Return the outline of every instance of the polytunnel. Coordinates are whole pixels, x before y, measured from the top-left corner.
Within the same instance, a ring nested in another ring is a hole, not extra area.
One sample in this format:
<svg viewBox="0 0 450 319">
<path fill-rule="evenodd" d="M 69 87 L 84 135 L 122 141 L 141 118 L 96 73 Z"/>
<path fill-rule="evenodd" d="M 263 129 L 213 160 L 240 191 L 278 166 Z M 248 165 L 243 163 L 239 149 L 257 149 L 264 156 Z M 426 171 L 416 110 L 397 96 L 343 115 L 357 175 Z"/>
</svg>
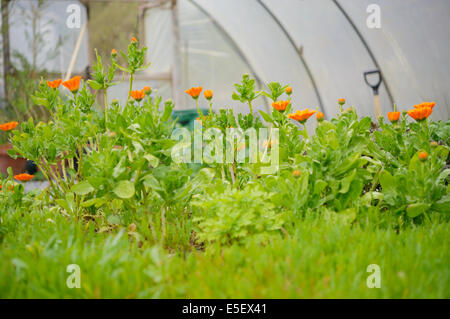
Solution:
<svg viewBox="0 0 450 319">
<path fill-rule="evenodd" d="M 346 98 L 347 104 L 355 107 L 361 116 L 374 116 L 373 90 L 366 84 L 363 74 L 368 71 L 380 70 L 383 80 L 379 92 L 382 115 L 395 107 L 399 110 L 406 110 L 423 101 L 435 101 L 437 105 L 432 115 L 433 119 L 448 119 L 450 106 L 450 43 L 448 39 L 450 4 L 448 0 L 425 1 L 421 0 L 125 0 L 139 5 L 137 11 L 126 13 L 136 16 L 139 41 L 149 47 L 146 59 L 152 62 L 149 69 L 136 76 L 135 88 L 150 84 L 165 98 L 174 98 L 177 110 L 192 109 L 194 105 L 184 91 L 187 87 L 200 86 L 214 91 L 214 109 L 230 107 L 239 112 L 248 112 L 246 107 L 231 99 L 234 83 L 240 82 L 243 74 L 248 73 L 255 79 L 259 90 L 274 80 L 293 87 L 293 108 L 318 108 L 329 118 L 337 114 L 337 98 Z M 39 50 L 48 51 L 63 38 L 64 44 L 56 49 L 53 57 L 38 62 L 50 73 L 65 78 L 72 74 L 86 74 L 87 65 L 92 71 L 94 47 L 89 47 L 88 39 L 90 34 L 102 31 L 89 29 L 88 12 L 89 2 L 117 2 L 109 0 L 81 1 L 49 1 L 43 21 L 53 21 L 52 27 L 44 25 L 46 47 Z M 24 36 L 28 28 L 23 22 L 23 11 L 12 10 L 10 34 L 11 49 L 30 55 L 29 45 Z M 67 28 L 68 7 L 75 4 L 81 8 L 81 25 L 75 28 Z M 113 98 L 126 98 L 128 90 L 127 80 L 110 89 L 109 96 Z M 261 97 L 256 100 L 256 106 L 264 111 L 271 108 L 266 98 Z M 27 0 L 15 0 L 19 7 L 28 8 L 31 2 Z"/>
<path fill-rule="evenodd" d="M 433 113 L 434 119 L 448 119 L 450 104 L 450 63 L 448 33 L 450 29 L 450 2 L 446 0 L 423 1 L 418 0 L 257 0 L 178 0 L 176 6 L 166 1 L 154 2 L 143 11 L 145 41 L 149 48 L 149 59 L 153 62 L 148 75 L 171 74 L 166 79 L 158 80 L 167 95 L 176 95 L 185 88 L 201 85 L 214 91 L 214 108 L 229 107 L 245 112 L 246 108 L 232 100 L 233 83 L 239 82 L 243 73 L 248 73 L 255 78 L 260 88 L 272 80 L 293 86 L 293 108 L 320 108 L 328 118 L 337 114 L 337 99 L 343 97 L 363 115 L 374 116 L 373 92 L 364 80 L 363 72 L 380 70 L 383 80 L 379 93 L 383 115 L 393 109 L 395 103 L 397 110 L 406 110 L 423 101 L 434 101 L 438 104 Z M 192 108 L 192 103 L 183 94 L 177 98 L 179 109 Z M 258 103 L 261 109 L 267 108 L 267 101 L 260 97 Z M 378 18 L 379 26 L 370 24 L 372 18 Z"/>
</svg>

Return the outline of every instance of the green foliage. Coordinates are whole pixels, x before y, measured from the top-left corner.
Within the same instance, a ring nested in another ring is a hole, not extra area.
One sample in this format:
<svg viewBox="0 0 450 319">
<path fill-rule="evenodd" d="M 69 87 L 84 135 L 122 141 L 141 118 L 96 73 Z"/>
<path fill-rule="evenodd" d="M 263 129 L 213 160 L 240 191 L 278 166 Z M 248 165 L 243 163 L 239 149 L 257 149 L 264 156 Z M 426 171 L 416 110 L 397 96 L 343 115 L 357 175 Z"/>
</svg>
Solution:
<svg viewBox="0 0 450 319">
<path fill-rule="evenodd" d="M 215 242 L 222 244 L 240 243 L 244 243 L 250 240 L 255 240 L 262 243 L 267 242 L 272 234 L 279 234 L 284 221 L 283 214 L 276 213 L 274 206 L 268 200 L 272 194 L 266 193 L 257 185 L 248 185 L 244 189 L 240 190 L 233 189 L 226 185 L 216 186 L 221 189 L 196 198 L 192 205 L 199 208 L 199 212 L 195 215 L 194 220 L 198 222 L 198 228 L 197 235 L 200 240 L 208 243 Z"/>
</svg>

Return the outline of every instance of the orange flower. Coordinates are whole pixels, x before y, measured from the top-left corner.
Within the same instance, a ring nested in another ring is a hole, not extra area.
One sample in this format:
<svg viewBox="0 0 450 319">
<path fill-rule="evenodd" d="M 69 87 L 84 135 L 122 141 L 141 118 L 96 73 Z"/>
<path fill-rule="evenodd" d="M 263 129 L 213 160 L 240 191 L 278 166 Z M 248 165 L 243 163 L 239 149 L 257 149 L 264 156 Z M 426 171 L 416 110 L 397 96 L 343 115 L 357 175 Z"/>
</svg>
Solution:
<svg viewBox="0 0 450 319">
<path fill-rule="evenodd" d="M 402 112 L 389 112 L 388 111 L 387 116 L 390 122 L 394 123 L 398 121 L 400 117 L 401 113 Z"/>
<path fill-rule="evenodd" d="M 301 176 L 301 172 L 298 170 L 294 170 L 292 174 L 293 176 L 293 177 L 297 178 Z"/>
<path fill-rule="evenodd" d="M 293 94 L 292 93 L 292 87 L 288 86 L 285 90 L 285 92 L 289 95 Z"/>
<path fill-rule="evenodd" d="M 11 185 L 8 187 L 8 191 L 13 191 L 14 187 L 15 186 Z M 0 191 L 2 191 L 2 185 L 0 185 Z"/>
<path fill-rule="evenodd" d="M 306 120 L 317 112 L 316 110 L 309 110 L 308 108 L 300 111 L 299 109 L 296 113 L 289 114 L 288 117 L 297 121 L 303 124 L 307 121 Z"/>
<path fill-rule="evenodd" d="M 187 90 L 185 90 L 185 93 L 189 94 L 192 98 L 196 99 L 198 98 L 200 94 L 203 89 L 200 85 L 199 87 L 193 87 Z"/>
<path fill-rule="evenodd" d="M 339 100 L 338 98 L 338 102 L 340 105 L 344 105 L 346 102 L 346 100 L 344 98 L 340 98 Z"/>
<path fill-rule="evenodd" d="M 408 115 L 410 116 L 417 121 L 421 121 L 424 120 L 429 117 L 432 113 L 432 111 L 433 111 L 431 107 L 420 107 L 422 108 L 418 108 L 412 109 L 408 111 Z"/>
<path fill-rule="evenodd" d="M 66 81 L 62 82 L 62 85 L 69 89 L 73 94 L 76 94 L 79 88 L 82 77 L 80 76 L 74 76 L 73 78 Z"/>
<path fill-rule="evenodd" d="M 143 90 L 134 90 L 136 91 L 131 91 L 131 97 L 137 101 L 139 102 L 140 101 L 145 97 L 145 91 Z"/>
<path fill-rule="evenodd" d="M 323 121 L 324 117 L 324 114 L 322 112 L 318 112 L 316 115 L 317 120 L 319 121 Z"/>
<path fill-rule="evenodd" d="M 426 102 L 416 105 L 414 105 L 414 108 L 418 109 L 424 107 L 430 107 L 432 110 L 436 104 L 435 102 Z"/>
<path fill-rule="evenodd" d="M 116 56 L 117 54 L 117 50 L 116 49 L 112 49 L 111 54 L 112 56 Z"/>
<path fill-rule="evenodd" d="M 58 88 L 62 82 L 62 79 L 56 79 L 58 80 L 51 81 L 47 81 L 47 83 L 48 87 L 53 88 Z"/>
<path fill-rule="evenodd" d="M 137 43 L 137 39 L 133 36 L 131 39 L 131 42 L 135 43 L 136 41 Z"/>
<path fill-rule="evenodd" d="M 212 90 L 205 90 L 204 93 L 204 95 L 207 100 L 211 100 L 213 96 L 213 94 Z"/>
<path fill-rule="evenodd" d="M 152 90 L 150 86 L 146 86 L 143 88 L 143 92 L 144 91 L 146 95 L 150 95 L 152 91 Z"/>
<path fill-rule="evenodd" d="M 33 176 L 35 175 L 26 174 L 28 173 L 22 173 L 24 174 L 15 175 L 14 178 L 19 181 L 25 181 L 25 182 L 30 180 L 35 177 Z"/>
<path fill-rule="evenodd" d="M 287 107 L 290 103 L 290 101 L 277 101 L 272 103 L 272 107 L 276 109 L 276 110 L 281 112 L 285 111 Z"/>
<path fill-rule="evenodd" d="M 0 125 L 0 130 L 5 131 L 9 131 L 15 128 L 18 124 L 18 122 L 14 121 L 10 122 L 8 122 Z"/>
<path fill-rule="evenodd" d="M 421 161 L 425 161 L 428 157 L 428 153 L 424 151 L 423 151 L 419 153 L 419 158 Z"/>
</svg>

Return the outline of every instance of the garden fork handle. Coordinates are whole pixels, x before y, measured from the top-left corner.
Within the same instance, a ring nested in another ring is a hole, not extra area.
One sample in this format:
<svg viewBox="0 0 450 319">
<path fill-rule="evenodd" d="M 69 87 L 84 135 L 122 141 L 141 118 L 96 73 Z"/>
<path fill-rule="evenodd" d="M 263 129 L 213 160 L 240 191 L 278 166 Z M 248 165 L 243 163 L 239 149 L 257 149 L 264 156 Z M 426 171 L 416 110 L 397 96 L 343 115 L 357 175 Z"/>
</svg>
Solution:
<svg viewBox="0 0 450 319">
<path fill-rule="evenodd" d="M 375 114 L 377 121 L 381 116 L 381 107 L 380 98 L 379 94 L 375 94 L 377 95 L 374 95 L 374 102 Z"/>
</svg>

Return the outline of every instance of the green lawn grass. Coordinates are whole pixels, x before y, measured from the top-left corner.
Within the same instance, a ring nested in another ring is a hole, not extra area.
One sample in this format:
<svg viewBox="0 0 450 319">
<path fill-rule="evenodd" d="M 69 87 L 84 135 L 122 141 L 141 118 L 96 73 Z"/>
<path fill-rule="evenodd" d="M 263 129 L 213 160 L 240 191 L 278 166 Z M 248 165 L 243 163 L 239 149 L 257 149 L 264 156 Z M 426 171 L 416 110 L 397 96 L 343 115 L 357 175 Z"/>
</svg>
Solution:
<svg viewBox="0 0 450 319">
<path fill-rule="evenodd" d="M 419 227 L 409 226 L 401 231 L 371 226 L 350 225 L 311 216 L 305 218 L 288 237 L 274 237 L 268 245 L 262 246 L 253 242 L 245 246 L 220 247 L 211 245 L 205 251 L 188 249 L 162 249 L 148 241 L 137 242 L 127 234 L 125 229 L 111 232 L 96 233 L 91 224 L 77 222 L 45 207 L 43 211 L 20 212 L 3 216 L 0 244 L 0 298 L 450 298 L 449 235 L 450 226 L 448 222 L 431 221 Z M 81 288 L 67 288 L 66 281 L 70 274 L 66 270 L 67 265 L 76 263 L 81 267 Z M 381 288 L 368 288 L 366 282 L 368 275 L 367 266 L 371 264 L 378 264 L 381 270 Z M 144 223 L 138 223 L 136 233 L 143 233 Z"/>
</svg>

